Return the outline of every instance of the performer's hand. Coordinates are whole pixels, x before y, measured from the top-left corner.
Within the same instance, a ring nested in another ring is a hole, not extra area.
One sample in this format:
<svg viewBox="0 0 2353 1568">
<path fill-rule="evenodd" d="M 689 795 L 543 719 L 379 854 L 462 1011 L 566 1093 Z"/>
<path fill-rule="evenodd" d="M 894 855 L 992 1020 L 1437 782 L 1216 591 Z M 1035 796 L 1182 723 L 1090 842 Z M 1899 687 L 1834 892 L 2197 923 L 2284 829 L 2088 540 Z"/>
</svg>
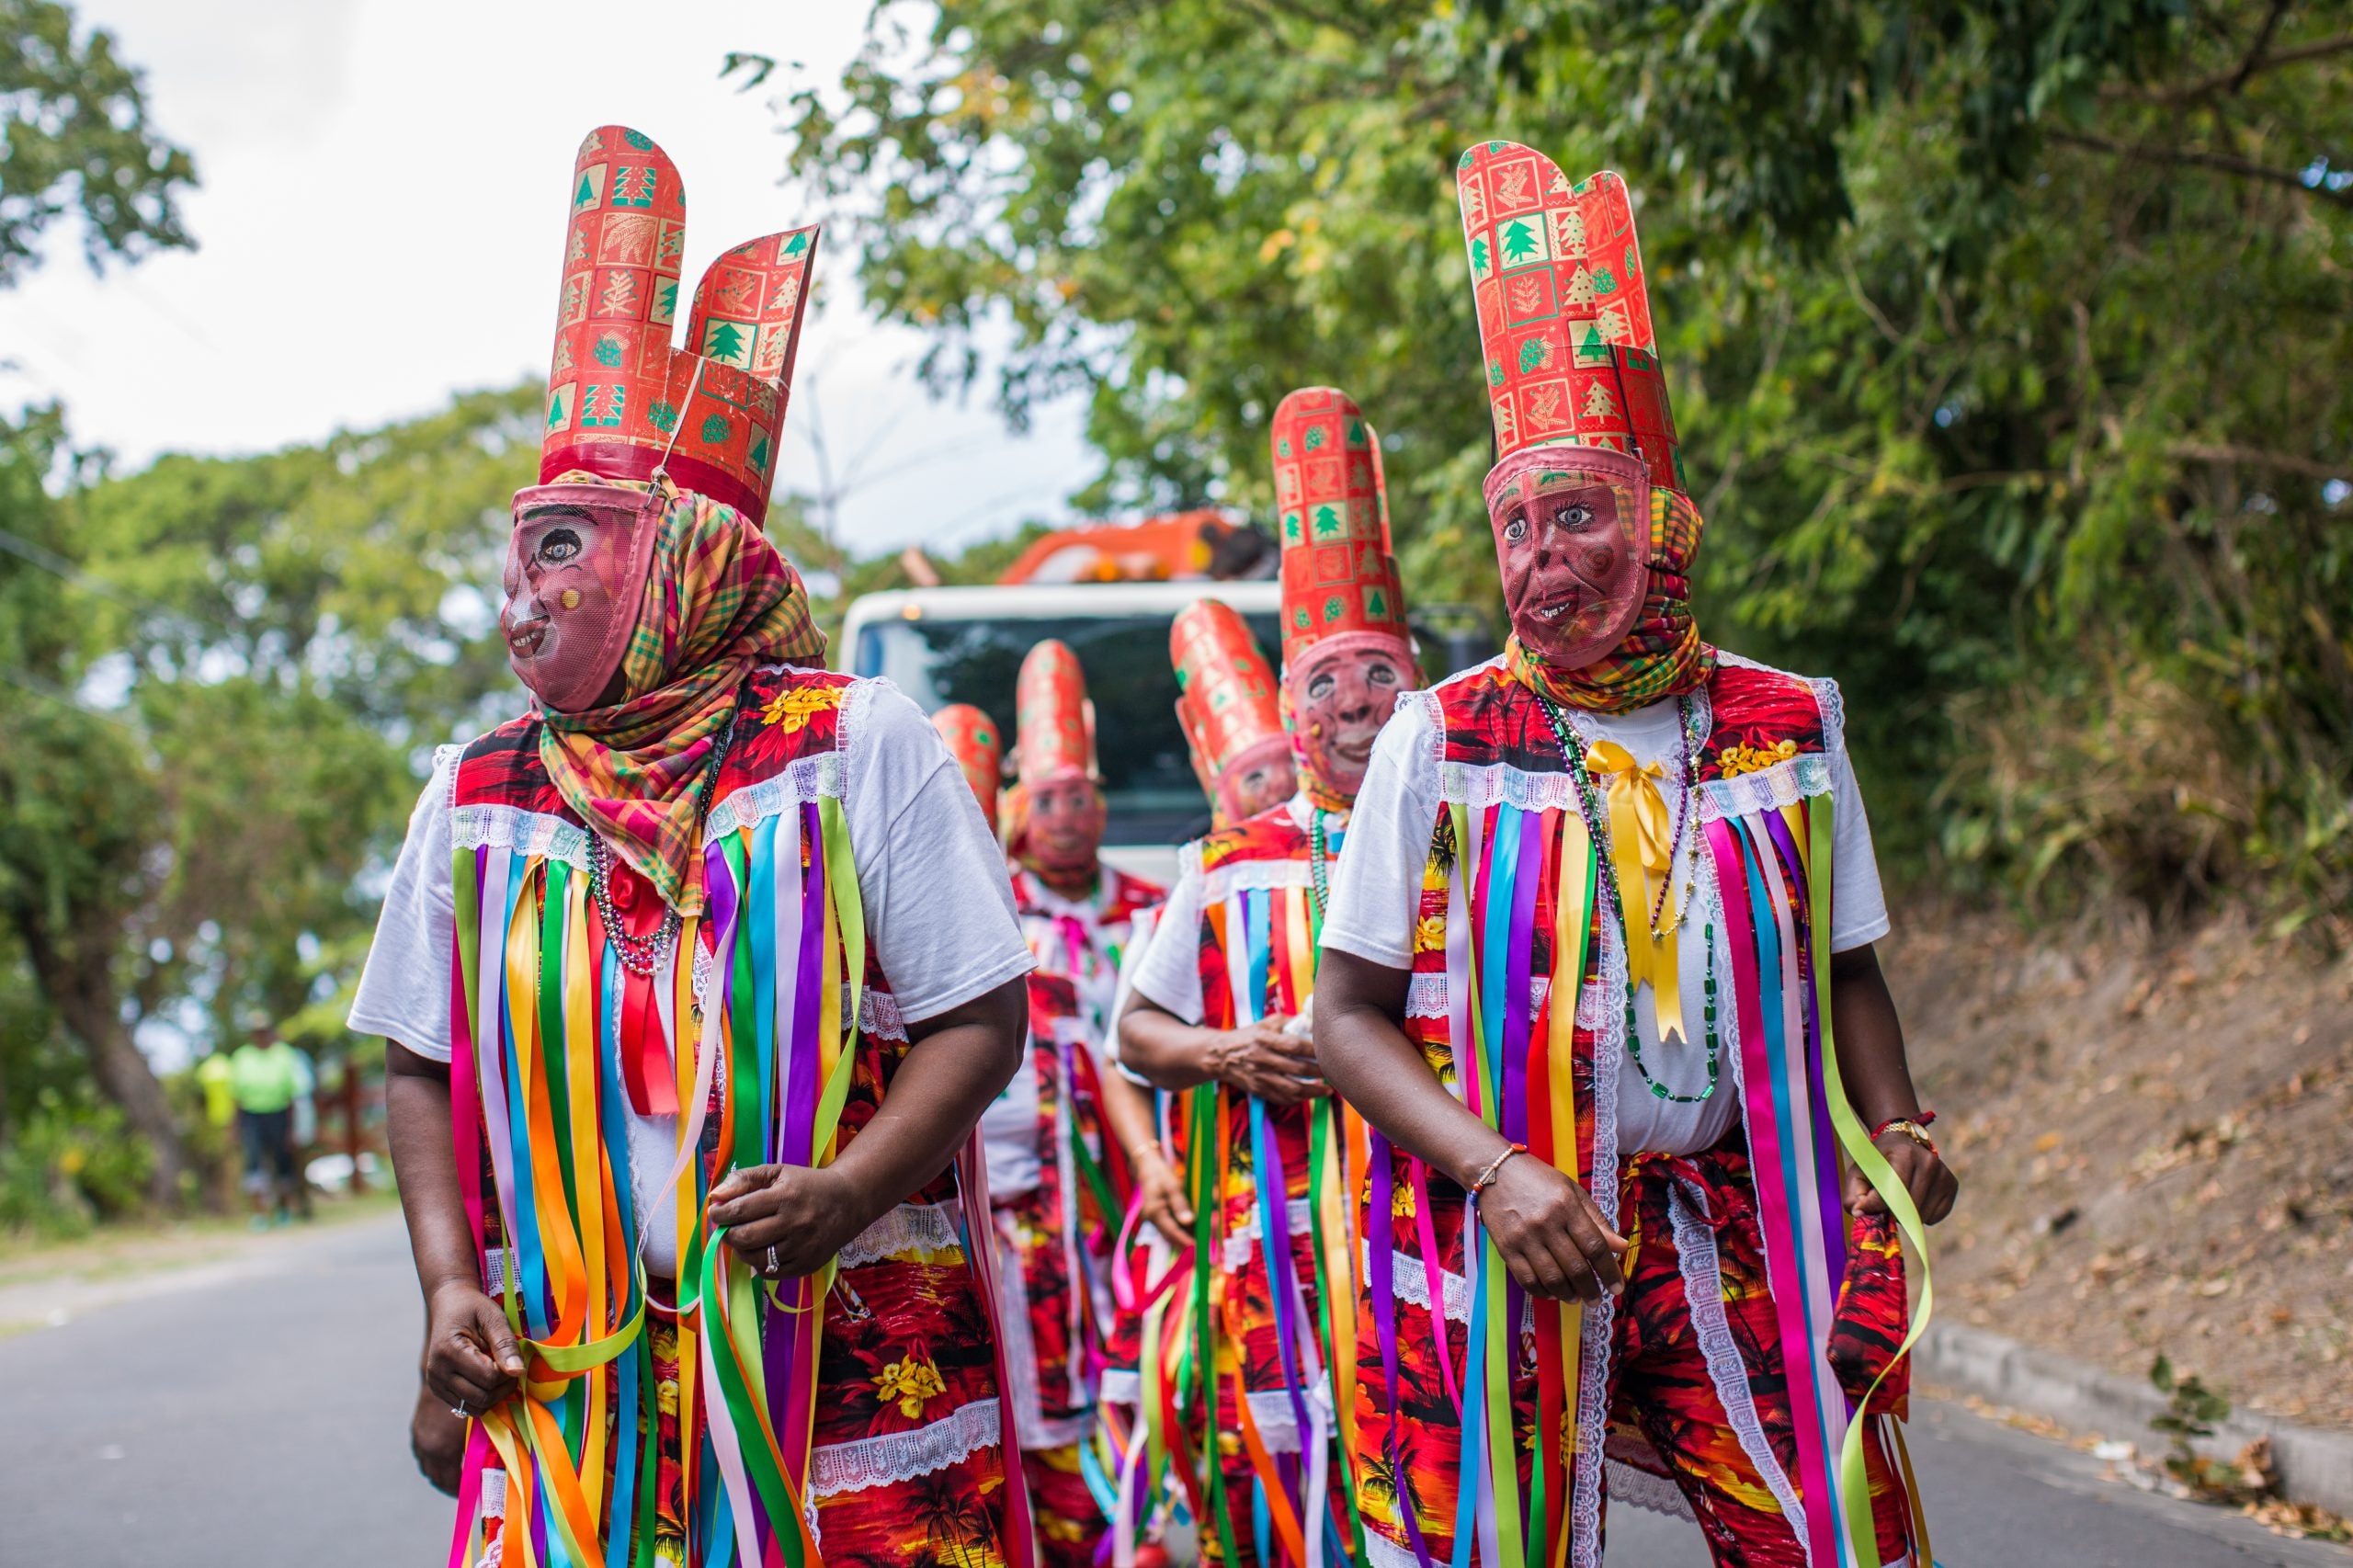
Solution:
<svg viewBox="0 0 2353 1568">
<path fill-rule="evenodd" d="M 498 1303 L 469 1281 L 456 1278 L 438 1288 L 427 1300 L 427 1329 L 422 1371 L 425 1387 L 446 1409 L 461 1407 L 468 1415 L 480 1416 L 514 1394 L 525 1371 L 525 1358 Z"/>
<path fill-rule="evenodd" d="M 1131 1157 L 1143 1214 L 1172 1244 L 1185 1245 L 1190 1243 L 1196 1214 L 1188 1199 L 1181 1177 L 1157 1145 L 1148 1144 Z"/>
<path fill-rule="evenodd" d="M 1312 1039 L 1285 1033 L 1283 1017 L 1272 1017 L 1239 1028 L 1221 1032 L 1208 1048 L 1206 1065 L 1212 1077 L 1277 1105 L 1286 1106 L 1329 1094 L 1315 1060 Z"/>
<path fill-rule="evenodd" d="M 1890 1129 L 1874 1144 L 1904 1184 L 1925 1223 L 1936 1224 L 1947 1217 L 1955 1204 L 1959 1187 L 1958 1178 L 1937 1153 L 1922 1146 L 1901 1131 Z M 1887 1213 L 1885 1202 L 1872 1190 L 1859 1167 L 1849 1164 L 1846 1179 L 1847 1208 L 1855 1214 Z"/>
<path fill-rule="evenodd" d="M 1557 1301 L 1598 1301 L 1605 1291 L 1615 1295 L 1624 1288 L 1620 1258 L 1629 1246 L 1625 1239 L 1610 1230 L 1587 1192 L 1552 1166 L 1530 1155 L 1520 1153 L 1505 1160 L 1478 1199 L 1478 1217 L 1496 1244 L 1514 1279 L 1532 1294 Z"/>
<path fill-rule="evenodd" d="M 757 1274 L 773 1278 L 802 1278 L 821 1270 L 863 1227 L 856 1203 L 831 1168 L 769 1165 L 735 1169 L 712 1189 L 707 1210 L 710 1224 L 727 1227 L 726 1244 L 747 1260 Z"/>
<path fill-rule="evenodd" d="M 411 1422 L 411 1450 L 421 1473 L 437 1490 L 454 1497 L 460 1489 L 467 1437 L 467 1424 L 421 1383 Z"/>
</svg>

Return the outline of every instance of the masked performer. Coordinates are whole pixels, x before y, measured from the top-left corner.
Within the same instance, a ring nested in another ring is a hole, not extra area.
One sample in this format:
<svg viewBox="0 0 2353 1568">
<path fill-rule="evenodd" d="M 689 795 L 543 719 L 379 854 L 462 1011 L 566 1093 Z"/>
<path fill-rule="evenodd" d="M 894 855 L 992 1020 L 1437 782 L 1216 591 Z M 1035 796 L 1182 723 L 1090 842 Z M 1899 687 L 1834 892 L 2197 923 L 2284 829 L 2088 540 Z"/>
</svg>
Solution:
<svg viewBox="0 0 2353 1568">
<path fill-rule="evenodd" d="M 1371 1126 L 1354 1440 L 1370 1563 L 1599 1564 L 1605 1465 L 1621 1496 L 1688 1505 L 1720 1564 L 1926 1564 L 1926 1550 L 1883 1443 L 1908 1342 L 1900 1229 L 1915 1245 L 1956 1188 L 1928 1142 L 1871 943 L 1889 929 L 1835 686 L 1753 665 L 1702 641 L 1687 596 L 1700 523 L 1680 469 L 1625 187 L 1607 172 L 1576 185 L 1529 148 L 1493 142 L 1466 153 L 1458 174 L 1498 458 L 1484 484 L 1512 635 L 1506 653 L 1406 703 L 1379 742 L 1332 897 L 1316 1034 L 1329 1080 Z"/>
<path fill-rule="evenodd" d="M 428 1313 L 427 1386 L 471 1422 L 453 1562 L 806 1564 L 936 1555 L 1026 1568 L 1032 1552 L 993 1342 L 993 1248 L 971 1244 L 966 1204 L 982 1179 L 973 1124 L 1018 1062 L 1026 953 L 993 839 L 952 760 L 919 711 L 882 685 L 826 673 L 801 581 L 761 530 L 815 231 L 769 234 L 721 255 L 689 301 L 687 352 L 671 349 L 685 209 L 675 167 L 645 136 L 609 126 L 589 134 L 575 166 L 540 483 L 516 495 L 501 626 L 532 710 L 440 758 L 412 821 L 350 1022 L 388 1038 L 390 1136 Z"/>
<path fill-rule="evenodd" d="M 1106 808 L 1096 756 L 1093 710 L 1078 660 L 1067 644 L 1050 639 L 1032 647 L 1020 666 L 1016 688 L 1016 787 L 1006 798 L 1001 826 L 1013 868 L 1016 903 L 1040 970 L 1073 978 L 1093 1041 L 1100 1042 L 1106 1028 L 1120 960 L 1135 911 L 1161 903 L 1166 890 L 1102 861 L 1099 852 L 1106 826 Z"/>
<path fill-rule="evenodd" d="M 1237 611 L 1222 600 L 1198 599 L 1175 617 L 1171 629 L 1171 658 L 1180 692 L 1176 710 L 1191 762 L 1211 801 L 1214 827 L 1226 827 L 1282 803 L 1297 790 L 1297 776 L 1274 678 L 1254 634 Z"/>
<path fill-rule="evenodd" d="M 1105 1139 L 1105 1113 L 1150 1123 L 1140 1092 L 1123 1082 L 1106 1086 L 1099 1057 L 1120 956 L 1135 912 L 1158 903 L 1163 890 L 1099 861 L 1106 811 L 1096 767 L 1092 715 L 1075 655 L 1051 639 L 1031 649 L 1016 681 L 1017 782 L 1003 810 L 1016 906 L 1040 970 L 1029 984 L 1029 1062 L 983 1119 L 1005 1282 L 999 1322 L 1040 1540 L 1046 1562 L 1084 1568 L 1104 1530 L 1103 1503 L 1089 1481 L 1085 1444 L 1095 1429 L 1096 1393 L 1117 1314 L 1108 1261 L 1131 1184 L 1120 1139 Z"/>
<path fill-rule="evenodd" d="M 1353 1381 L 1353 1320 L 1325 1314 L 1336 1284 L 1345 1303 L 1350 1235 L 1339 1169 L 1345 1132 L 1315 1072 L 1306 1028 L 1326 885 L 1375 737 L 1400 693 L 1417 684 L 1388 535 L 1376 437 L 1342 392 L 1322 387 L 1292 392 L 1277 409 L 1271 434 L 1281 531 L 1285 667 L 1281 684 L 1301 793 L 1191 845 L 1121 1020 L 1122 1062 L 1165 1090 L 1185 1093 L 1173 1130 L 1193 1198 L 1192 1275 L 1166 1311 L 1164 1335 L 1147 1335 L 1144 1412 L 1187 1492 L 1206 1550 L 1223 1562 L 1307 1564 L 1350 1559 L 1356 1547 L 1333 1443 L 1335 1403 L 1327 1363 Z"/>
</svg>

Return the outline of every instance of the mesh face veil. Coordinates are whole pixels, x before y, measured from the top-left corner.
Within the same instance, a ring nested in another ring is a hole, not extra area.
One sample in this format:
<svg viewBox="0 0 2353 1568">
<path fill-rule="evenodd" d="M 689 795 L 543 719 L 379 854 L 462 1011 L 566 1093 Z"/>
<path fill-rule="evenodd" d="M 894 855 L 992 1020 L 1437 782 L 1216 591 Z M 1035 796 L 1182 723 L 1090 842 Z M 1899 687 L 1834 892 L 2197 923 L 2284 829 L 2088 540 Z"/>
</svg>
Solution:
<svg viewBox="0 0 2353 1568">
<path fill-rule="evenodd" d="M 550 710 L 578 712 L 596 706 L 618 670 L 644 597 L 664 502 L 659 490 L 642 493 L 590 483 L 534 486 L 517 494 L 506 571 L 500 622 L 511 668 Z"/>
<path fill-rule="evenodd" d="M 1564 668 L 1580 668 L 1608 653 L 1623 641 L 1644 602 L 1651 540 L 1649 480 L 1640 460 L 1615 451 L 1539 448 L 1515 454 L 1496 466 L 1485 488 L 1506 613 L 1520 642 L 1546 661 Z"/>
</svg>

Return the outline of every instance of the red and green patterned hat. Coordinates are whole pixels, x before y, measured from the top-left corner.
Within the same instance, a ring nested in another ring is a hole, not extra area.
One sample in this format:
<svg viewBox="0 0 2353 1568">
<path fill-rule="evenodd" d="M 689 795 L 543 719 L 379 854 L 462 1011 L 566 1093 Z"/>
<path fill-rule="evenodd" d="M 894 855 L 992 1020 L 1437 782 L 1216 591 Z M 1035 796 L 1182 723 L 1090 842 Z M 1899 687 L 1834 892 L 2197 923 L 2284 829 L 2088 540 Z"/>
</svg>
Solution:
<svg viewBox="0 0 2353 1568">
<path fill-rule="evenodd" d="M 1024 658 L 1016 680 L 1016 758 L 1018 781 L 1030 787 L 1067 777 L 1097 778 L 1092 708 L 1086 698 L 1084 674 L 1074 652 L 1061 641 L 1049 639 L 1034 645 Z"/>
<path fill-rule="evenodd" d="M 1518 143 L 1490 141 L 1461 153 L 1458 187 L 1499 464 L 1523 450 L 1544 446 L 1575 446 L 1630 454 L 1642 460 L 1654 486 L 1687 494 L 1627 187 L 1615 172 L 1604 171 L 1574 184 L 1545 155 Z"/>
<path fill-rule="evenodd" d="M 955 703 L 943 706 L 931 716 L 933 723 L 977 798 L 993 829 L 998 821 L 997 803 L 1002 777 L 1002 748 L 995 723 L 985 711 L 972 704 Z"/>
<path fill-rule="evenodd" d="M 676 484 L 734 508 L 756 526 L 764 521 L 818 233 L 815 226 L 768 234 L 722 254 L 706 270 L 692 298 L 683 350 L 671 347 L 684 245 L 685 198 L 676 165 L 649 137 L 622 126 L 603 126 L 588 133 L 575 159 L 555 342 L 544 424 L 540 482 L 581 469 L 614 480 L 644 480 L 662 468 Z"/>
<path fill-rule="evenodd" d="M 1277 406 L 1270 431 L 1280 542 L 1284 661 L 1324 638 L 1348 633 L 1381 633 L 1411 642 L 1392 548 L 1378 436 L 1353 401 L 1335 388 L 1316 387 L 1293 391 Z"/>
<path fill-rule="evenodd" d="M 1180 692 L 1176 707 L 1198 775 L 1213 799 L 1217 778 L 1244 760 L 1290 753 L 1275 678 L 1253 632 L 1238 612 L 1222 600 L 1203 597 L 1186 607 L 1171 622 L 1171 656 Z"/>
</svg>

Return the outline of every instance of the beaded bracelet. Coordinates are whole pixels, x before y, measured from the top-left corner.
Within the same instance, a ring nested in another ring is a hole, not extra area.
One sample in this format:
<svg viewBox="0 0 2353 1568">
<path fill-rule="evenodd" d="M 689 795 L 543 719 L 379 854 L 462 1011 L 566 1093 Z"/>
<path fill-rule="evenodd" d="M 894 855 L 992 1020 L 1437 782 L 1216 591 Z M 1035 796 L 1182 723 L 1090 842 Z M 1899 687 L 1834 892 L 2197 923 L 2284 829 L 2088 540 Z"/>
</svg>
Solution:
<svg viewBox="0 0 2353 1568">
<path fill-rule="evenodd" d="M 1504 1164 L 1516 1154 L 1527 1153 L 1525 1143 L 1513 1142 L 1474 1179 L 1467 1189 L 1470 1194 L 1475 1196 L 1492 1184 Z"/>
</svg>

